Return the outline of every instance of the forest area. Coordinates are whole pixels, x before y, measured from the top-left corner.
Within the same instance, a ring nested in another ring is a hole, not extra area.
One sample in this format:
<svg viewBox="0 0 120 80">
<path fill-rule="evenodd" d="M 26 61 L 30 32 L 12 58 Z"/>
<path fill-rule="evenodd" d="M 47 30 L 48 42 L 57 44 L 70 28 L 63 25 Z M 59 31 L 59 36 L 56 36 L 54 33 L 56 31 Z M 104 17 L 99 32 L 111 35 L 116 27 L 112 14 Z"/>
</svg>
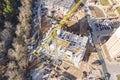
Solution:
<svg viewBox="0 0 120 80">
<path fill-rule="evenodd" d="M 31 0 L 0 0 L 0 80 L 26 80 L 27 71 L 28 63 L 28 59 L 27 53 L 28 55 L 27 48 L 27 47 L 29 43 L 30 39 L 30 31 L 32 28 L 31 22 L 32 20 L 32 5 L 33 1 Z"/>
</svg>

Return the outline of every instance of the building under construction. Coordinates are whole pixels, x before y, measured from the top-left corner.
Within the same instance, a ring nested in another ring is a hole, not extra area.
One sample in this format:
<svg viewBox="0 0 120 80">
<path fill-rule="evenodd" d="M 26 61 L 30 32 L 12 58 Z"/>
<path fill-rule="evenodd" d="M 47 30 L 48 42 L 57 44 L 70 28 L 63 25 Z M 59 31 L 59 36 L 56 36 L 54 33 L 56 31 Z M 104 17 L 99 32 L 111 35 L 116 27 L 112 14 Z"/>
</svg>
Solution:
<svg viewBox="0 0 120 80">
<path fill-rule="evenodd" d="M 58 37 L 56 37 L 52 38 L 50 43 L 48 45 L 43 51 L 42 54 L 43 52 L 45 56 L 43 57 L 46 57 L 42 59 L 43 61 L 39 67 L 32 71 L 31 75 L 33 80 L 38 80 L 47 79 L 49 78 L 51 80 L 72 80 L 70 79 L 75 80 L 77 79 L 77 77 L 67 72 L 63 72 L 69 68 L 69 66 L 73 66 L 70 68 L 79 69 L 80 67 L 80 65 L 82 61 L 86 51 L 86 45 L 88 41 L 88 37 L 74 34 L 63 30 L 58 30 L 57 33 Z M 66 64 L 64 68 L 63 65 L 65 64 Z M 62 70 L 57 70 L 59 69 L 64 69 Z M 53 78 L 52 76 L 57 76 Z M 50 30 L 52 30 L 51 28 Z M 50 32 L 49 30 L 48 32 Z"/>
<path fill-rule="evenodd" d="M 98 80 L 98 75 L 96 79 L 96 74 L 92 74 L 95 73 L 101 75 L 101 71 L 97 69 L 97 72 L 95 67 L 94 69 L 93 66 L 89 65 L 96 60 L 98 60 L 97 58 L 95 59 L 91 58 L 94 60 L 88 63 L 85 63 L 88 62 L 87 57 L 89 57 L 89 55 L 88 51 L 89 47 L 88 38 L 87 36 L 83 36 L 83 34 L 78 33 L 78 35 L 72 33 L 72 32 L 73 31 L 69 32 L 61 29 L 64 29 L 62 28 L 66 22 L 68 20 L 72 17 L 73 17 L 72 15 L 76 16 L 77 12 L 76 10 L 78 10 L 78 17 L 76 20 L 77 23 L 78 21 L 78 20 L 82 19 L 84 15 L 81 18 L 81 14 L 79 14 L 79 13 L 83 12 L 81 10 L 79 11 L 78 9 L 81 5 L 83 1 L 84 0 L 80 0 L 76 3 L 77 0 L 40 0 L 42 1 L 42 5 L 39 7 L 42 7 L 41 10 L 46 9 L 45 15 L 46 15 L 47 12 L 47 16 L 43 16 L 44 17 L 48 19 L 46 20 L 50 20 L 50 23 L 51 27 L 48 31 L 48 28 L 47 31 L 40 42 L 40 45 L 36 46 L 38 47 L 32 51 L 29 59 L 30 65 L 31 63 L 30 68 L 34 68 L 30 70 L 30 75 L 32 79 L 33 80 L 74 80 L 83 80 L 83 78 L 87 80 L 91 79 L 91 77 L 92 77 L 97 80 Z M 62 17 L 64 19 L 56 20 L 58 16 Z M 40 18 L 40 20 L 46 21 L 45 20 L 45 19 Z M 76 12 L 74 15 L 73 13 L 76 11 Z M 88 53 L 86 56 L 85 53 L 87 53 Z M 86 28 L 82 26 L 84 29 Z M 70 22 L 67 23 L 70 24 Z M 84 62 L 83 59 L 83 57 L 84 58 Z M 50 15 L 50 19 L 49 17 Z M 83 19 L 82 21 L 84 21 Z M 82 24 L 81 22 L 80 24 Z M 45 27 L 44 25 L 43 27 Z M 73 30 L 72 28 L 71 30 Z M 86 30 L 85 32 L 87 32 Z M 100 75 L 99 77 L 101 77 Z M 42 11 L 41 12 L 42 14 Z"/>
<path fill-rule="evenodd" d="M 63 30 L 59 30 L 58 32 L 58 36 L 59 37 L 55 38 L 52 39 L 50 44 L 49 45 L 48 47 L 47 45 L 46 52 L 47 53 L 51 55 L 56 59 L 56 58 L 59 59 L 67 61 L 74 65 L 74 66 L 79 67 L 79 65 L 84 56 L 86 50 L 86 46 L 88 39 L 88 37 L 84 36 L 83 38 L 81 35 L 77 35 Z"/>
<path fill-rule="evenodd" d="M 74 11 L 75 12 L 77 10 L 82 2 L 82 0 L 81 0 L 77 3 L 74 1 L 76 0 L 42 0 L 42 9 L 46 9 L 47 7 L 48 12 L 46 13 L 52 17 L 50 18 L 56 17 L 56 15 L 60 15 L 58 16 L 63 17 L 63 21 L 62 19 L 59 24 L 52 24 L 52 26 L 48 31 L 44 37 L 43 35 L 43 38 L 41 42 L 41 45 L 37 47 L 38 48 L 31 53 L 35 54 L 33 55 L 39 57 L 41 61 L 41 63 L 36 73 L 35 69 L 31 74 L 33 80 L 41 80 L 45 78 L 43 77 L 51 78 L 50 75 L 61 76 L 65 78 L 61 80 L 70 80 L 68 79 L 76 80 L 76 77 L 73 76 L 69 73 L 64 72 L 64 70 L 61 70 L 60 75 L 58 73 L 56 69 L 58 68 L 62 69 L 64 69 L 59 67 L 65 63 L 69 64 L 68 63 L 77 69 L 79 68 L 85 54 L 86 50 L 86 46 L 88 41 L 88 37 L 86 36 L 77 35 L 63 30 L 61 29 L 64 24 L 65 24 L 66 20 L 68 20 Z M 67 70 L 70 67 L 67 67 L 63 68 Z M 29 61 L 31 62 L 32 60 L 32 56 Z M 49 75 L 48 77 L 46 74 L 46 72 Z M 53 79 L 55 80 L 59 79 L 60 80 L 62 79 L 56 78 L 58 79 Z M 76 3 L 76 5 L 74 4 Z M 66 66 L 68 66 L 67 64 Z M 53 68 L 54 67 L 56 68 Z"/>
</svg>

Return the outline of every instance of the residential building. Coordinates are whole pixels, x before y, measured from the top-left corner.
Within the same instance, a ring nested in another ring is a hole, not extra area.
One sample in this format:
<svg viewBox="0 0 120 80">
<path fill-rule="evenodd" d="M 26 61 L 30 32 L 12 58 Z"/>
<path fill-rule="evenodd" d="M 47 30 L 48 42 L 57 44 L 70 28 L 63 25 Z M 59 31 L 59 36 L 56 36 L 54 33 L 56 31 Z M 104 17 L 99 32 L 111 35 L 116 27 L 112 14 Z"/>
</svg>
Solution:
<svg viewBox="0 0 120 80">
<path fill-rule="evenodd" d="M 110 56 L 112 59 L 119 58 L 120 58 L 120 26 L 115 32 L 106 43 L 107 44 L 105 44 Z"/>
<path fill-rule="evenodd" d="M 77 35 L 63 30 L 60 30 L 58 34 L 58 37 L 57 38 L 53 38 L 50 45 L 47 47 L 46 52 L 47 53 L 51 55 L 56 59 L 60 59 L 68 62 L 74 65 L 74 66 L 79 67 L 80 63 L 82 60 L 85 54 L 86 49 L 86 45 L 88 41 L 88 37 L 84 36 L 82 37 L 81 35 Z"/>
</svg>

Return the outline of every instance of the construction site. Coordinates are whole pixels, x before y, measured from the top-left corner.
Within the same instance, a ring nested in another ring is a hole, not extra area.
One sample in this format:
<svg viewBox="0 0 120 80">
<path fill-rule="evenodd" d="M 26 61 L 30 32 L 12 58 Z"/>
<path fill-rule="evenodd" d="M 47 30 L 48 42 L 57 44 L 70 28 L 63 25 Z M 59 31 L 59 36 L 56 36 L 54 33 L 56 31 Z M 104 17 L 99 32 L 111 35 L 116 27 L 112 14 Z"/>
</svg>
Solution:
<svg viewBox="0 0 120 80">
<path fill-rule="evenodd" d="M 31 71 L 30 72 L 30 79 L 33 80 L 104 80 L 104 73 L 101 64 L 101 62 L 96 51 L 89 38 L 89 26 L 86 19 L 86 14 L 84 10 L 84 5 L 82 0 L 39 0 L 35 2 L 35 6 L 37 3 L 38 7 L 36 13 L 35 21 L 34 22 L 38 24 L 38 25 L 34 27 L 40 31 L 42 36 L 38 43 L 38 45 L 35 50 L 30 50 L 30 55 L 29 62 Z M 32 48 L 32 45 L 28 47 Z"/>
</svg>

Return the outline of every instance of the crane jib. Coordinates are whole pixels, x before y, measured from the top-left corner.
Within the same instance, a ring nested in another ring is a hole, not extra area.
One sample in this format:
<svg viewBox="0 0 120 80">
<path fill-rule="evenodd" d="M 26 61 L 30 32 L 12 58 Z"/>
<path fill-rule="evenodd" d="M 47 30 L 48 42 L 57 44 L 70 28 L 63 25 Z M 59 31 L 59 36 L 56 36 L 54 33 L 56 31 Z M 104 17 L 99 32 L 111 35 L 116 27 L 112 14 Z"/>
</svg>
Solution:
<svg viewBox="0 0 120 80">
<path fill-rule="evenodd" d="M 79 0 L 71 10 L 67 13 L 63 19 L 64 20 L 60 20 L 62 21 L 56 26 L 57 27 L 53 29 L 51 34 L 50 34 L 48 38 L 44 43 L 42 46 L 42 50 L 41 48 L 42 51 L 45 47 L 46 49 L 46 47 L 50 42 L 53 37 L 57 36 L 57 30 L 61 29 L 62 27 L 65 23 L 70 17 L 79 7 L 80 5 L 83 1 L 84 0 Z M 39 56 L 41 52 L 37 52 L 38 53 L 33 55 L 38 56 Z"/>
</svg>

